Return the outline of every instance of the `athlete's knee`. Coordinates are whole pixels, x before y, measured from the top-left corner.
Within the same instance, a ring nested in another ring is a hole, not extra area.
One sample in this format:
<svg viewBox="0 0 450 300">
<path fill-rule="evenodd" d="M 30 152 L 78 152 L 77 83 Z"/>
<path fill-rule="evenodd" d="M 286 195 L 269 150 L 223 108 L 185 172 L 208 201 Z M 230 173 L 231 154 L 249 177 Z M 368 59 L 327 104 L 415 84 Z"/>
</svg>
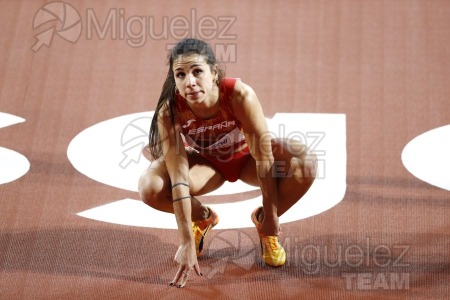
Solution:
<svg viewBox="0 0 450 300">
<path fill-rule="evenodd" d="M 153 174 L 150 172 L 145 172 L 140 178 L 138 184 L 138 189 L 140 196 L 141 200 L 146 204 L 154 208 L 156 202 L 165 197 L 166 192 L 165 189 L 164 179 L 160 176 Z"/>
<path fill-rule="evenodd" d="M 295 178 L 299 183 L 304 184 L 311 185 L 315 179 L 317 175 L 317 157 L 314 153 L 307 151 L 304 156 L 298 157 L 293 157 L 290 161 L 290 172 Z"/>
</svg>

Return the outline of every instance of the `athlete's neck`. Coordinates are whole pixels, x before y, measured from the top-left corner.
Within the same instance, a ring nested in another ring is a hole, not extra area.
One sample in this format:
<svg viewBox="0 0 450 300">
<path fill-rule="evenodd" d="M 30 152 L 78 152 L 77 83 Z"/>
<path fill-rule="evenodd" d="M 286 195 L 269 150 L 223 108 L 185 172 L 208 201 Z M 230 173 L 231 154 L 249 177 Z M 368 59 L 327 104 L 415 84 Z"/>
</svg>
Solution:
<svg viewBox="0 0 450 300">
<path fill-rule="evenodd" d="M 213 117 L 219 112 L 220 108 L 219 93 L 217 88 L 216 88 L 212 90 L 212 92 L 205 100 L 200 103 L 196 104 L 188 103 L 192 112 L 198 117 L 202 119 L 209 119 Z"/>
</svg>

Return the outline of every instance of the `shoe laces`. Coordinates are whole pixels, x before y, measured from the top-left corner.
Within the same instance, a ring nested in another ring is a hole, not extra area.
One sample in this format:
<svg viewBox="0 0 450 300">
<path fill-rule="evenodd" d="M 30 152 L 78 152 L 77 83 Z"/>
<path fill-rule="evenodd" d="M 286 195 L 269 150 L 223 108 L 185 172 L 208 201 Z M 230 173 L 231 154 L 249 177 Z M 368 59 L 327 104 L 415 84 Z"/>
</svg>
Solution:
<svg viewBox="0 0 450 300">
<path fill-rule="evenodd" d="M 267 236 L 263 238 L 263 241 L 264 249 L 270 251 L 277 251 L 280 249 L 280 245 L 278 241 L 278 237 L 276 236 Z"/>
</svg>

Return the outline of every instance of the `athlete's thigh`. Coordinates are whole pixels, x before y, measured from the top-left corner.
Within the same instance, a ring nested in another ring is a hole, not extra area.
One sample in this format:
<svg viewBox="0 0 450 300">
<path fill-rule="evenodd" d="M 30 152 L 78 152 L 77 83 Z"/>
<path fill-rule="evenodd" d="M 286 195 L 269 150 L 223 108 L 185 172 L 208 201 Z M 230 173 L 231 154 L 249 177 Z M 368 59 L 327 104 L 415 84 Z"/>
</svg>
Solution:
<svg viewBox="0 0 450 300">
<path fill-rule="evenodd" d="M 277 138 L 272 140 L 272 152 L 274 157 L 275 163 L 276 172 L 288 172 L 291 164 L 291 159 L 295 157 L 298 158 L 304 158 L 306 154 L 306 146 L 297 141 L 288 139 Z M 242 171 L 239 179 L 248 184 L 255 186 L 259 186 L 259 181 L 257 175 L 256 164 L 255 160 L 252 156 L 247 162 Z"/>
<path fill-rule="evenodd" d="M 260 186 L 259 183 L 256 172 L 256 164 L 255 159 L 251 156 L 247 161 L 242 170 L 240 174 L 240 180 L 250 185 L 255 186 Z"/>
<path fill-rule="evenodd" d="M 293 157 L 300 158 L 304 158 L 307 154 L 307 147 L 303 144 L 298 141 L 292 139 L 280 138 L 272 139 L 272 150 L 274 157 L 275 161 L 282 162 L 282 161 L 289 162 Z"/>
<path fill-rule="evenodd" d="M 190 168 L 189 173 L 190 190 L 192 195 L 202 195 L 208 193 L 217 189 L 224 183 L 225 179 L 216 169 L 212 167 L 210 163 L 198 153 L 193 151 L 187 151 L 189 164 Z"/>
<path fill-rule="evenodd" d="M 308 150 L 307 146 L 295 140 L 289 139 L 273 139 L 272 145 L 273 153 L 276 164 L 275 168 L 276 172 L 275 173 L 278 178 L 284 179 L 288 179 L 287 182 L 294 180 L 300 183 L 305 183 L 309 185 L 313 182 L 315 177 L 317 164 L 316 156 Z"/>
<path fill-rule="evenodd" d="M 216 189 L 222 185 L 225 180 L 221 174 L 211 166 L 209 162 L 194 151 L 187 151 L 187 154 L 189 166 L 189 182 L 191 195 L 200 195 L 208 193 Z M 159 158 L 159 159 L 152 161 L 151 164 L 144 174 L 148 181 L 153 181 L 150 183 L 159 185 L 159 189 L 165 189 L 170 190 L 171 182 L 166 164 L 163 158 Z"/>
</svg>

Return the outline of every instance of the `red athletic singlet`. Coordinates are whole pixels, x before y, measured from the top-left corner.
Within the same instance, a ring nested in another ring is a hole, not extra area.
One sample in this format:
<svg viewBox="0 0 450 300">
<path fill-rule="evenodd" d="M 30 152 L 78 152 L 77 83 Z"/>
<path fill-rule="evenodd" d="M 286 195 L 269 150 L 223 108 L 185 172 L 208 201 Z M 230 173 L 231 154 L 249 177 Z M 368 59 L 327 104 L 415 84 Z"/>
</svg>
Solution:
<svg viewBox="0 0 450 300">
<path fill-rule="evenodd" d="M 236 181 L 239 177 L 242 168 L 249 157 L 249 150 L 242 132 L 242 126 L 240 121 L 234 115 L 231 103 L 234 86 L 237 79 L 233 78 L 225 78 L 221 80 L 219 87 L 219 95 L 220 109 L 216 116 L 207 120 L 199 118 L 193 113 L 185 99 L 179 95 L 176 96 L 176 114 L 178 118 L 186 144 L 195 150 L 209 161 L 228 181 Z"/>
</svg>

